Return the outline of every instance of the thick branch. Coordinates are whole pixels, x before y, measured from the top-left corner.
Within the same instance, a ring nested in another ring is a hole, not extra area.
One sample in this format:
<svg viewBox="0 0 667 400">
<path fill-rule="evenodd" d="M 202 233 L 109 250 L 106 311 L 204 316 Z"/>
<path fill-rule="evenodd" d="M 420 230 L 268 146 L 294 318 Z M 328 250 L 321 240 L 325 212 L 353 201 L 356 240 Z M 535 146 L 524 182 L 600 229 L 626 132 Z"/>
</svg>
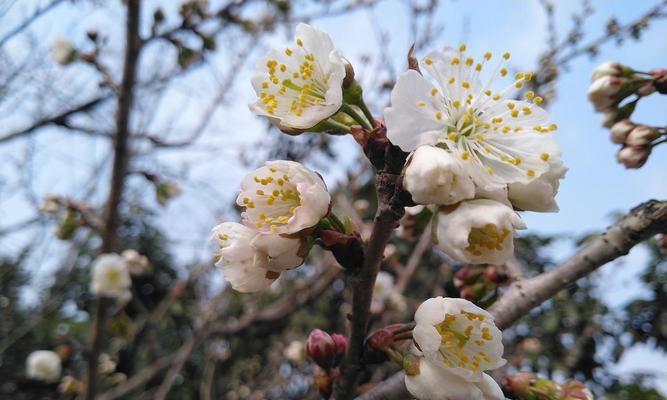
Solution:
<svg viewBox="0 0 667 400">
<path fill-rule="evenodd" d="M 333 398 L 341 400 L 351 398 L 357 383 L 358 378 L 364 367 L 363 360 L 364 341 L 367 334 L 373 288 L 384 254 L 384 250 L 393 230 L 398 226 L 398 222 L 404 213 L 404 205 L 400 186 L 399 177 L 407 155 L 386 139 L 386 132 L 383 126 L 379 126 L 365 138 L 358 136 L 358 140 L 363 145 L 366 138 L 364 149 L 370 161 L 378 170 L 376 177 L 376 184 L 378 199 L 378 207 L 371 235 L 366 248 L 363 266 L 357 275 L 352 278 L 353 291 L 350 333 L 347 353 L 341 368 L 341 375 L 334 390 Z"/>
<path fill-rule="evenodd" d="M 114 158 L 112 170 L 111 186 L 106 206 L 106 212 L 102 236 L 102 252 L 114 251 L 117 238 L 116 230 L 119 222 L 119 205 L 123 191 L 129 157 L 129 121 L 133 98 L 133 90 L 135 82 L 136 68 L 139 55 L 141 41 L 139 37 L 140 7 L 140 0 L 128 0 L 127 5 L 126 36 L 126 46 L 122 81 L 118 101 L 118 107 L 116 115 L 117 130 L 114 145 Z M 97 376 L 98 356 L 102 348 L 104 336 L 104 321 L 106 316 L 104 304 L 100 297 L 95 308 L 91 351 L 88 357 L 88 369 L 87 373 L 84 399 L 94 400 L 97 389 Z"/>
<path fill-rule="evenodd" d="M 634 246 L 658 233 L 667 232 L 667 201 L 659 201 L 651 200 L 636 207 L 618 223 L 599 236 L 594 239 L 584 248 L 567 261 L 555 268 L 534 278 L 513 283 L 510 288 L 489 310 L 494 316 L 496 324 L 502 329 L 506 328 L 534 308 L 555 295 L 559 291 L 611 261 L 627 254 Z"/>
</svg>

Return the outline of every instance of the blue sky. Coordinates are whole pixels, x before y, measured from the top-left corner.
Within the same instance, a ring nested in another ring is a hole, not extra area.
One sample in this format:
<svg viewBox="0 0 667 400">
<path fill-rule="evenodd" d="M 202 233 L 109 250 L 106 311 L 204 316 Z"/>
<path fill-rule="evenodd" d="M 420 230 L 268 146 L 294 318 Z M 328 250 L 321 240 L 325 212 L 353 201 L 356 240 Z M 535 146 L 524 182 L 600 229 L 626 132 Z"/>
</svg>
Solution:
<svg viewBox="0 0 667 400">
<path fill-rule="evenodd" d="M 610 214 L 615 211 L 625 211 L 649 198 L 667 198 L 667 146 L 659 147 L 641 170 L 626 170 L 614 160 L 617 147 L 608 140 L 608 131 L 600 126 L 600 117 L 585 97 L 591 70 L 602 61 L 617 60 L 642 70 L 667 65 L 667 20 L 652 24 L 640 42 L 628 41 L 618 48 L 611 42 L 602 47 L 599 56 L 592 60 L 585 56 L 577 58 L 559 78 L 557 99 L 550 108 L 552 119 L 560 126 L 555 136 L 562 148 L 564 161 L 570 169 L 557 197 L 561 210 L 558 214 L 525 213 L 524 218 L 530 229 L 537 232 L 574 234 L 602 229 L 611 223 Z M 183 182 L 184 194 L 160 213 L 160 224 L 167 229 L 182 262 L 209 258 L 206 239 L 209 230 L 235 196 L 235 188 L 247 169 L 236 160 L 240 149 L 257 144 L 265 133 L 264 121 L 252 115 L 245 106 L 254 96 L 249 80 L 252 65 L 263 49 L 252 52 L 251 60 L 238 72 L 230 99 L 217 111 L 198 145 L 186 151 L 162 152 L 142 156 L 141 165 L 155 165 L 173 177 L 188 176 L 188 182 Z M 470 0 L 444 2 L 434 20 L 445 27 L 438 44 L 455 46 L 465 40 L 471 54 L 481 54 L 488 50 L 498 53 L 507 50 L 512 51 L 512 65 L 521 70 L 535 69 L 537 57 L 546 46 L 546 18 L 537 1 L 495 1 Z M 34 191 L 40 195 L 51 192 L 77 194 L 85 171 L 102 159 L 108 148 L 104 140 L 84 140 L 54 129 L 29 144 L 21 143 L 0 150 L 3 164 L 31 149 L 37 153 L 36 163 L 49 170 L 34 181 Z M 345 16 L 318 19 L 313 24 L 331 34 L 336 46 L 357 66 L 362 54 L 378 55 L 376 37 L 369 25 L 371 15 L 388 34 L 393 65 L 398 72 L 405 67 L 405 53 L 411 42 L 405 5 L 400 1 L 389 0 L 381 3 L 373 12 L 361 11 Z M 174 135 L 195 122 L 187 115 L 205 107 L 197 95 L 209 93 L 211 77 L 217 78 L 216 62 L 223 66 L 229 54 L 222 50 L 208 68 L 177 84 L 171 89 L 153 128 L 167 130 Z M 47 59 L 49 45 L 55 35 L 64 35 L 79 43 L 84 42 L 83 33 L 91 27 L 107 27 L 110 35 L 120 34 L 112 23 L 123 17 L 117 4 L 109 3 L 100 10 L 82 6 L 78 11 L 62 6 L 51 16 L 34 25 L 35 32 L 46 38 L 39 48 Z M 636 267 L 645 258 L 641 251 L 633 251 L 623 264 L 606 266 L 600 274 L 608 303 L 616 307 L 642 294 L 636 280 Z M 601 35 L 610 16 L 615 14 L 623 24 L 635 18 L 656 2 L 596 1 L 594 15 L 586 21 L 584 42 Z M 633 120 L 663 125 L 667 98 L 653 96 L 642 101 Z M 633 369 L 667 363 L 665 356 L 644 348 L 632 349 L 634 356 L 623 359 L 619 368 Z M 0 216 L 8 225 L 28 214 L 24 197 L 17 194 L 0 200 Z M 556 25 L 561 39 L 571 26 L 571 14 L 579 9 L 580 1 L 556 1 Z M 69 82 L 88 89 L 91 81 L 80 77 L 80 70 L 47 65 L 44 76 L 66 76 Z M 336 138 L 343 165 L 351 163 L 356 155 L 351 137 Z M 45 234 L 43 254 L 55 254 L 63 250 L 63 244 Z M 37 275 L 47 276 L 54 264 L 47 256 L 34 262 L 39 265 Z M 17 237 L 0 244 L 0 252 L 16 251 L 24 238 Z M 330 186 L 345 174 L 343 169 L 327 170 L 324 175 Z M 18 113 L 10 118 L 0 119 L 0 127 L 21 123 L 25 116 Z M 278 45 L 289 39 L 290 33 L 281 31 L 266 42 Z M 19 179 L 0 172 L 0 182 L 9 187 Z M 18 7 L 5 18 L 13 22 L 23 11 Z M 5 47 L 10 51 L 23 51 L 19 40 Z M 173 113 L 181 113 L 176 126 L 167 128 Z M 120 56 L 121 50 L 111 45 L 112 56 Z M 569 254 L 569 249 L 557 248 L 558 252 Z M 419 56 L 430 49 L 418 49 Z M 103 171 L 101 181 L 108 179 Z"/>
</svg>

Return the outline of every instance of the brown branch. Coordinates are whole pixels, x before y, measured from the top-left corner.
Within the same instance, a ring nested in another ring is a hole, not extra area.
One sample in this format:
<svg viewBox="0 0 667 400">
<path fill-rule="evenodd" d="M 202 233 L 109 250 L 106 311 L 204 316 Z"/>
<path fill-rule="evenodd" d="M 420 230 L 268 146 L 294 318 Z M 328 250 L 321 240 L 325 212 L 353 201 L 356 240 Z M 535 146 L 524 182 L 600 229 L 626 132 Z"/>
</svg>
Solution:
<svg viewBox="0 0 667 400">
<path fill-rule="evenodd" d="M 78 113 L 90 111 L 98 105 L 108 99 L 109 99 L 109 96 L 103 95 L 90 100 L 63 112 L 49 117 L 45 117 L 38 120 L 28 127 L 12 132 L 0 137 L 0 143 L 7 142 L 14 140 L 32 133 L 40 128 L 50 125 L 59 125 L 68 127 L 68 118 L 73 115 Z"/>
<path fill-rule="evenodd" d="M 553 269 L 534 278 L 513 283 L 510 288 L 489 310 L 499 328 L 504 330 L 531 310 L 550 298 L 563 289 L 609 262 L 627 254 L 633 247 L 659 233 L 667 233 L 667 201 L 659 201 L 651 200 L 636 207 L 618 223 L 596 238 L 571 258 Z M 403 382 L 403 373 L 399 372 L 376 386 L 356 400 L 401 399 L 409 396 Z"/>
<path fill-rule="evenodd" d="M 563 289 L 609 262 L 627 254 L 634 246 L 659 233 L 667 233 L 667 201 L 659 201 L 651 200 L 636 207 L 618 223 L 594 239 L 570 259 L 549 271 L 530 279 L 513 283 L 508 290 L 489 310 L 494 316 L 496 324 L 501 329 L 506 328 L 531 310 L 550 298 Z"/>
<path fill-rule="evenodd" d="M 127 5 L 126 36 L 126 45 L 122 79 L 118 101 L 118 108 L 116 114 L 116 121 L 117 129 L 114 146 L 114 157 L 112 169 L 111 186 L 106 206 L 106 212 L 102 236 L 101 252 L 109 252 L 115 250 L 117 239 L 117 234 L 116 230 L 119 223 L 119 205 L 121 201 L 129 159 L 129 123 L 134 94 L 136 68 L 139 56 L 141 41 L 139 37 L 140 9 L 140 0 L 128 0 Z M 103 346 L 104 334 L 105 309 L 103 299 L 99 298 L 95 308 L 91 351 L 88 357 L 88 368 L 86 379 L 84 399 L 89 400 L 95 399 L 97 388 L 97 376 L 98 356 Z"/>
<path fill-rule="evenodd" d="M 371 235 L 365 250 L 364 262 L 360 271 L 351 279 L 353 288 L 352 301 L 352 311 L 347 353 L 341 367 L 341 374 L 334 389 L 333 398 L 339 400 L 352 398 L 358 378 L 364 367 L 363 358 L 364 343 L 371 314 L 370 309 L 374 284 L 383 258 L 386 245 L 393 231 L 404 214 L 404 201 L 399 177 L 407 155 L 387 140 L 385 127 L 381 125 L 371 132 L 356 132 L 356 139 L 363 147 L 369 159 L 377 170 L 375 186 L 377 188 L 378 206 Z"/>
</svg>

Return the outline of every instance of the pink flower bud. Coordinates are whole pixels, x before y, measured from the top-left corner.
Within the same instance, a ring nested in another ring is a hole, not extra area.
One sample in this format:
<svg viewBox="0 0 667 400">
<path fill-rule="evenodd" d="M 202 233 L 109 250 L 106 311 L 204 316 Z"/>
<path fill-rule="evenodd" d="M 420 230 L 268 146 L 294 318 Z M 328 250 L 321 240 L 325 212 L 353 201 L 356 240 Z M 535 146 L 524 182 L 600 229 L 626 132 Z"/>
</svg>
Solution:
<svg viewBox="0 0 667 400">
<path fill-rule="evenodd" d="M 334 342 L 336 355 L 334 362 L 334 366 L 338 366 L 344 357 L 347 350 L 347 341 L 346 337 L 342 335 L 337 333 L 332 333 L 331 337 Z"/>
<path fill-rule="evenodd" d="M 635 169 L 639 168 L 644 165 L 648 158 L 650 154 L 650 148 L 645 147 L 641 146 L 624 146 L 617 154 L 617 158 L 618 162 L 622 164 L 627 168 L 631 169 Z"/>
<path fill-rule="evenodd" d="M 306 343 L 306 351 L 309 357 L 319 366 L 326 370 L 333 366 L 336 356 L 336 344 L 329 334 L 319 329 L 311 331 Z"/>
<path fill-rule="evenodd" d="M 637 126 L 628 119 L 624 119 L 617 122 L 611 127 L 611 134 L 610 138 L 613 143 L 620 144 L 624 144 L 629 133 Z"/>
<path fill-rule="evenodd" d="M 384 351 L 388 348 L 393 345 L 394 341 L 394 336 L 393 332 L 386 327 L 381 329 L 380 329 L 373 332 L 368 339 L 367 343 L 372 349 L 380 351 Z"/>
<path fill-rule="evenodd" d="M 631 130 L 626 138 L 625 143 L 629 146 L 644 146 L 649 144 L 660 136 L 660 134 L 656 128 L 643 125 L 638 125 Z"/>
</svg>

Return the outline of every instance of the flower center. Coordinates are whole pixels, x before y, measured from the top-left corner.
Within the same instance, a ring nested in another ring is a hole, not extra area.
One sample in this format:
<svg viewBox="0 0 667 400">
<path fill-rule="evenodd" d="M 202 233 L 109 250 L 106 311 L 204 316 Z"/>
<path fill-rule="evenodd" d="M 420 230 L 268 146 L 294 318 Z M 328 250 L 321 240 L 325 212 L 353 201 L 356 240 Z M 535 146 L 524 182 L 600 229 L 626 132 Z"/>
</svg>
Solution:
<svg viewBox="0 0 667 400">
<path fill-rule="evenodd" d="M 107 281 L 112 285 L 116 285 L 120 283 L 121 276 L 119 271 L 114 269 L 113 270 L 109 270 L 107 273 Z"/>
<path fill-rule="evenodd" d="M 242 200 L 250 220 L 258 228 L 267 228 L 271 231 L 275 231 L 280 226 L 287 225 L 289 221 L 301 204 L 301 199 L 298 191 L 295 185 L 291 183 L 287 174 L 283 173 L 275 168 L 271 167 L 267 170 L 271 173 L 263 177 L 262 173 L 266 173 L 266 169 L 258 170 L 258 174 L 253 177 L 255 183 L 254 188 L 254 192 L 250 192 Z"/>
<path fill-rule="evenodd" d="M 492 361 L 490 357 L 483 349 L 486 343 L 493 340 L 488 327 L 480 327 L 481 323 L 485 320 L 485 316 L 471 312 L 461 311 L 459 315 L 445 314 L 444 320 L 435 327 L 441 336 L 441 343 L 439 351 L 443 358 L 443 363 L 448 366 L 453 367 L 465 368 L 475 372 L 479 370 L 480 366 L 489 365 Z"/>
<path fill-rule="evenodd" d="M 504 242 L 510 233 L 510 229 L 504 228 L 500 229 L 496 226 L 492 224 L 487 224 L 482 228 L 472 228 L 468 236 L 468 245 L 465 250 L 476 256 L 480 256 L 485 249 L 491 251 L 497 250 L 502 251 L 504 247 Z"/>
<path fill-rule="evenodd" d="M 274 114 L 278 111 L 301 116 L 306 108 L 324 103 L 328 84 L 328 78 L 315 55 L 304 48 L 304 42 L 300 39 L 296 39 L 297 46 L 293 48 L 285 48 L 284 55 L 280 55 L 280 60 L 273 58 L 267 60 L 266 65 L 269 78 L 261 83 L 262 90 L 259 94 L 261 102 L 269 114 Z"/>
</svg>

